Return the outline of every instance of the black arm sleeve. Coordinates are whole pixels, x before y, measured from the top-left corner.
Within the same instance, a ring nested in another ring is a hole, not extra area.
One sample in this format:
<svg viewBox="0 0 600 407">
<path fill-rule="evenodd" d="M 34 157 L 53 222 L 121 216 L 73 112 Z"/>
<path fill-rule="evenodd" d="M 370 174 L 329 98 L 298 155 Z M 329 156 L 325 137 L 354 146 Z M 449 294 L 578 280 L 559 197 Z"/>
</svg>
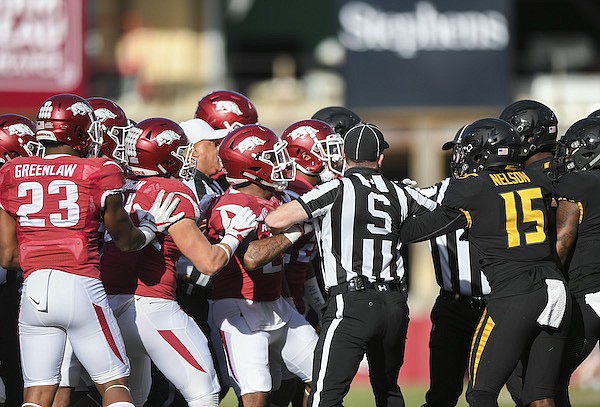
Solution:
<svg viewBox="0 0 600 407">
<path fill-rule="evenodd" d="M 439 206 L 433 211 L 417 216 L 408 218 L 401 224 L 400 235 L 402 243 L 413 243 L 428 240 L 448 233 L 467 226 L 467 221 L 466 216 L 460 211 L 443 206 Z"/>
</svg>

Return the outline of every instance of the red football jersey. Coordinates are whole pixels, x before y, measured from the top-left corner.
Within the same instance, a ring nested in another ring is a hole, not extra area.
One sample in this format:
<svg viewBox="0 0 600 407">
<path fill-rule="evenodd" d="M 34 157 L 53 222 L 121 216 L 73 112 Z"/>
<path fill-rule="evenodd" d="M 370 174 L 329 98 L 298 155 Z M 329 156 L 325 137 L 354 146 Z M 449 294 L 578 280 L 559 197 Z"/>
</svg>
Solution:
<svg viewBox="0 0 600 407">
<path fill-rule="evenodd" d="M 284 255 L 286 280 L 295 305 L 298 311 L 303 314 L 305 310 L 304 298 L 305 288 L 304 284 L 306 277 L 312 266 L 311 261 L 315 254 L 317 247 L 316 239 L 314 232 L 310 232 L 299 239 Z M 295 199 L 299 196 L 313 189 L 313 185 L 308 182 L 301 177 L 297 177 L 294 181 L 289 183 L 286 193 L 290 199 Z"/>
<path fill-rule="evenodd" d="M 224 234 L 225 227 L 240 209 L 250 207 L 257 216 L 258 226 L 257 231 L 246 237 L 245 241 L 241 243 L 229 262 L 216 276 L 212 293 L 212 299 L 233 298 L 241 298 L 256 301 L 272 301 L 278 299 L 281 294 L 283 255 L 276 257 L 273 261 L 262 267 L 251 271 L 245 269 L 241 261 L 248 243 L 253 239 L 261 239 L 273 236 L 264 222 L 266 215 L 277 206 L 281 205 L 281 197 L 275 195 L 269 200 L 242 193 L 230 187 L 213 205 L 208 215 L 208 236 L 213 243 L 220 241 Z"/>
<path fill-rule="evenodd" d="M 32 272 L 39 269 L 52 268 L 79 275 L 99 278 L 98 231 L 106 196 L 121 193 L 125 177 L 120 167 L 108 158 L 84 158 L 67 155 L 49 155 L 44 158 L 38 157 L 21 157 L 13 159 L 4 165 L 0 171 L 0 206 L 16 220 L 20 262 L 25 278 Z"/>
<path fill-rule="evenodd" d="M 133 253 L 123 253 L 111 242 L 107 243 L 106 250 L 102 257 L 101 266 L 103 283 L 108 294 L 129 294 L 134 293 L 141 296 L 175 300 L 175 294 L 177 278 L 175 265 L 181 254 L 170 236 L 159 234 L 156 239 L 160 246 L 160 250 L 154 244 L 150 244 L 140 251 Z M 144 209 L 149 209 L 155 200 L 158 193 L 164 189 L 167 193 L 174 192 L 180 201 L 175 213 L 183 212 L 187 218 L 197 221 L 199 214 L 199 208 L 192 191 L 179 180 L 159 177 L 149 177 L 138 179 L 128 179 L 125 185 L 126 200 L 125 207 L 130 213 L 133 221 L 137 225 L 138 219 L 133 208 L 137 203 Z"/>
</svg>

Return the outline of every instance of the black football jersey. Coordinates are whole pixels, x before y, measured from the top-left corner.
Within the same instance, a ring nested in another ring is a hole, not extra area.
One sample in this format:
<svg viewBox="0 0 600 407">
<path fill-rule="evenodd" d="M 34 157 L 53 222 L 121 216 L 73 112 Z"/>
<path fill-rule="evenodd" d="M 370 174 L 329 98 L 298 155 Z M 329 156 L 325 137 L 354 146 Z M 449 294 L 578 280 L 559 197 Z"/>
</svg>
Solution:
<svg viewBox="0 0 600 407">
<path fill-rule="evenodd" d="M 506 172 L 484 172 L 452 181 L 441 204 L 464 211 L 471 225 L 468 232 L 468 238 L 479 251 L 481 267 L 490 284 L 492 298 L 530 292 L 541 287 L 544 278 L 562 278 L 552 255 L 551 244 L 547 231 L 549 216 L 547 197 L 552 195 L 552 182 L 541 182 L 524 171 Z"/>
<path fill-rule="evenodd" d="M 566 199 L 578 203 L 580 214 L 577 238 L 568 271 L 569 289 L 576 296 L 582 296 L 587 293 L 600 291 L 600 170 L 591 170 L 591 171 L 567 173 L 560 178 L 556 187 L 556 194 L 559 200 Z"/>
</svg>

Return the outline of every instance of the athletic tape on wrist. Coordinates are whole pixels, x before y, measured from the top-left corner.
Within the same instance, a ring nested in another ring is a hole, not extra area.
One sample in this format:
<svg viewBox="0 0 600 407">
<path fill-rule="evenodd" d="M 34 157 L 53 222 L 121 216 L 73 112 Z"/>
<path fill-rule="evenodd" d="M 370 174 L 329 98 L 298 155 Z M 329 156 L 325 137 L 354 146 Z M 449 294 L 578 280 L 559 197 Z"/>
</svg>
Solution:
<svg viewBox="0 0 600 407">
<path fill-rule="evenodd" d="M 282 234 L 293 244 L 303 235 L 303 231 L 301 227 L 294 225 L 284 232 Z"/>
<path fill-rule="evenodd" d="M 219 243 L 222 244 L 226 244 L 231 250 L 229 257 L 230 258 L 237 249 L 239 245 L 239 240 L 235 236 L 228 234 L 226 234 L 221 240 Z"/>
<path fill-rule="evenodd" d="M 156 233 L 151 229 L 147 226 L 141 226 L 138 228 L 144 235 L 145 241 L 142 247 L 142 248 L 145 247 L 156 238 Z"/>
</svg>

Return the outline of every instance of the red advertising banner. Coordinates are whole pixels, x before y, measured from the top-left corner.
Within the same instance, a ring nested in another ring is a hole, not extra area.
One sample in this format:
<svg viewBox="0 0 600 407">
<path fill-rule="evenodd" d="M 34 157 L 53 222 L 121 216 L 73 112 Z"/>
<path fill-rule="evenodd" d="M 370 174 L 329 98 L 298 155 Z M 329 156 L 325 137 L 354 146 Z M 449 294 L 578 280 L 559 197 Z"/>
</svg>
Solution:
<svg viewBox="0 0 600 407">
<path fill-rule="evenodd" d="M 53 94 L 68 92 L 82 94 L 85 82 L 84 42 L 85 38 L 84 23 L 84 0 L 0 0 L 0 107 L 5 113 L 32 110 L 36 110 L 44 99 Z"/>
</svg>

